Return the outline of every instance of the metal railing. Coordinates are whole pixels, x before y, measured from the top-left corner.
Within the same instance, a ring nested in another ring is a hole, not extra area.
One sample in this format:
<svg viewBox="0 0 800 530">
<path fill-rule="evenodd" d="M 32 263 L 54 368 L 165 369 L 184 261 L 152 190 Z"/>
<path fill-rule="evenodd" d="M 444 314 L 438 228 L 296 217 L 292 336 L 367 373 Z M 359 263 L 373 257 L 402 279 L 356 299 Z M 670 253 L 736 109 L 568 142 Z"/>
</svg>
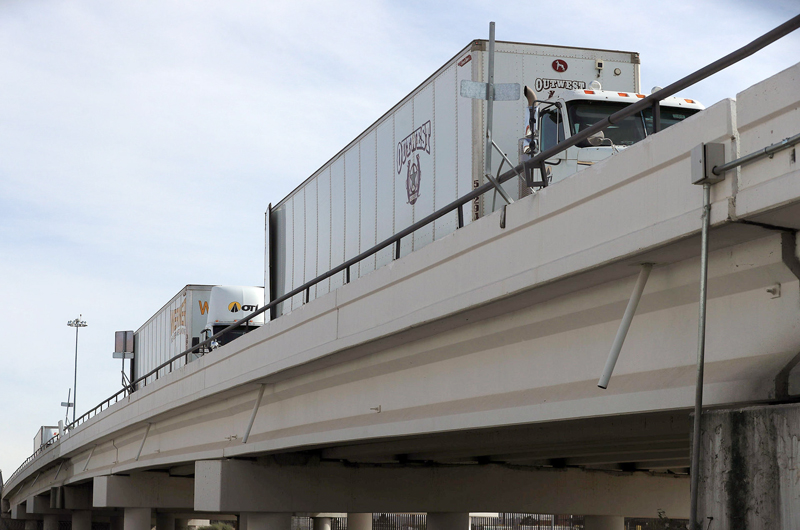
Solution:
<svg viewBox="0 0 800 530">
<path fill-rule="evenodd" d="M 395 260 L 400 258 L 400 240 L 451 212 L 457 211 L 459 229 L 464 226 L 462 206 L 489 191 L 495 189 L 494 183 L 487 182 L 365 251 L 296 288 L 278 297 L 241 320 L 228 326 L 204 341 L 171 358 L 135 380 L 131 384 L 105 400 L 66 426 L 65 432 L 70 431 L 126 396 L 146 385 L 149 378 L 159 379 L 159 372 L 165 369 L 170 373 L 177 362 L 183 360 L 182 366 L 188 363 L 188 356 L 198 352 L 202 355 L 216 339 L 236 328 L 248 325 L 250 320 L 299 294 L 304 294 L 307 302 L 311 287 L 341 272 L 345 273 L 344 283 L 350 283 L 350 270 L 352 266 L 386 248 L 395 245 Z M 543 180 L 545 174 L 545 161 L 631 115 L 649 108 L 654 109 L 654 132 L 659 130 L 659 105 L 661 101 L 738 62 L 794 31 L 800 27 L 800 14 L 737 50 L 598 122 L 495 178 L 499 184 L 524 174 L 528 183 L 533 169 L 540 169 Z M 59 433 L 34 453 L 8 478 L 9 482 L 37 456 L 61 437 Z M 548 183 L 544 180 L 532 183 L 543 188 Z"/>
</svg>

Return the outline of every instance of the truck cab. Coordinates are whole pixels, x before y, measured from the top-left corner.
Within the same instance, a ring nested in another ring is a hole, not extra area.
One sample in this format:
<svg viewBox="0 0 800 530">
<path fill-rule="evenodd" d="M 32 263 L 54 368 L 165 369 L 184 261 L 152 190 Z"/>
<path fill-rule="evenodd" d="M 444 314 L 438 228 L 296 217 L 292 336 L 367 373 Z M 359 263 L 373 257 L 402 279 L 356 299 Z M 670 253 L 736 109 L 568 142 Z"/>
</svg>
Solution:
<svg viewBox="0 0 800 530">
<path fill-rule="evenodd" d="M 260 287 L 234 286 L 214 286 L 211 290 L 208 306 L 208 314 L 206 324 L 200 336 L 201 343 L 264 305 L 264 289 Z M 215 349 L 263 325 L 266 320 L 263 313 L 250 320 L 240 327 L 229 331 L 211 343 L 210 349 Z"/>
<path fill-rule="evenodd" d="M 529 88 L 525 86 L 525 92 L 529 105 L 526 110 L 526 136 L 520 140 L 520 163 L 595 124 L 616 112 L 646 96 L 642 94 L 602 90 L 596 80 L 588 89 L 560 91 L 554 98 L 546 101 L 537 100 Z M 606 128 L 603 132 L 571 147 L 546 161 L 549 183 L 557 182 L 608 157 L 613 155 L 654 133 L 652 108 L 648 108 Z M 663 99 L 660 106 L 661 130 L 669 127 L 704 109 L 703 105 L 693 100 L 675 97 Z"/>
</svg>

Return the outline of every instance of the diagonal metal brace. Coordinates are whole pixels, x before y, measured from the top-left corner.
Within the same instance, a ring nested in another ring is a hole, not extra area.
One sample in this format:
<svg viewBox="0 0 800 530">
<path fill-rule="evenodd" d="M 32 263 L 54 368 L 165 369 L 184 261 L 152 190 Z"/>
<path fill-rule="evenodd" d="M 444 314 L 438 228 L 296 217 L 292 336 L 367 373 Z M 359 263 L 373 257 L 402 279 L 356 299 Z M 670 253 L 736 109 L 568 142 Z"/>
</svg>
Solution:
<svg viewBox="0 0 800 530">
<path fill-rule="evenodd" d="M 505 200 L 507 204 L 511 204 L 514 202 L 513 200 L 502 187 L 498 181 L 490 173 L 486 173 L 486 177 L 492 184 L 496 189 L 504 200 Z"/>
<path fill-rule="evenodd" d="M 152 425 L 153 424 L 148 422 L 147 425 L 146 429 L 136 456 L 134 460 L 138 461 L 140 457 L 145 443 L 148 435 L 150 431 Z"/>
<path fill-rule="evenodd" d="M 509 159 L 507 155 L 503 152 L 493 139 L 492 144 L 497 151 L 515 172 L 518 177 L 525 182 L 525 178 Z"/>
</svg>

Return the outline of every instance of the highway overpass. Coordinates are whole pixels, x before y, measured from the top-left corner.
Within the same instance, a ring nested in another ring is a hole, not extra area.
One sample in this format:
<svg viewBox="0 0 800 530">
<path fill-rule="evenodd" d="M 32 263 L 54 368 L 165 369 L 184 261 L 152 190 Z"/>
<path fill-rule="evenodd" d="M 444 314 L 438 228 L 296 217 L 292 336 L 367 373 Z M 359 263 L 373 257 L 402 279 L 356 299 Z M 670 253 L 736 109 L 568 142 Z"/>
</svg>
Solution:
<svg viewBox="0 0 800 530">
<path fill-rule="evenodd" d="M 619 528 L 621 517 L 688 516 L 691 409 L 694 403 L 702 189 L 690 183 L 691 149 L 703 143 L 723 143 L 727 161 L 752 153 L 800 132 L 800 64 L 517 203 L 489 216 L 306 305 L 144 387 L 74 429 L 5 480 L 2 511 L 17 519 L 42 520 L 49 530 L 61 519 L 73 520 L 73 530 L 88 530 L 92 518 L 108 517 L 126 530 L 147 530 L 155 517 L 161 527 L 174 525 L 173 517 L 239 515 L 241 527 L 285 528 L 291 513 L 428 512 L 430 528 L 461 526 L 470 511 L 586 514 L 588 528 Z M 725 451 L 726 415 L 753 404 L 768 424 L 774 403 L 791 403 L 800 393 L 800 271 L 796 234 L 800 226 L 800 172 L 794 147 L 728 172 L 724 181 L 712 187 L 705 406 L 715 411 L 719 429 L 704 432 L 704 463 Z M 596 385 L 642 264 L 654 265 L 608 390 Z M 704 514 L 731 508 L 730 499 L 713 477 L 726 471 L 708 466 L 701 497 Z M 787 420 L 769 433 L 790 445 L 775 448 L 776 459 L 797 450 L 797 405 L 779 405 Z M 800 506 L 800 494 L 786 487 L 777 494 L 784 506 Z M 799 480 L 797 468 L 774 469 L 778 484 Z M 354 514 L 350 530 L 368 527 Z M 742 490 L 757 499 L 757 486 Z"/>
</svg>

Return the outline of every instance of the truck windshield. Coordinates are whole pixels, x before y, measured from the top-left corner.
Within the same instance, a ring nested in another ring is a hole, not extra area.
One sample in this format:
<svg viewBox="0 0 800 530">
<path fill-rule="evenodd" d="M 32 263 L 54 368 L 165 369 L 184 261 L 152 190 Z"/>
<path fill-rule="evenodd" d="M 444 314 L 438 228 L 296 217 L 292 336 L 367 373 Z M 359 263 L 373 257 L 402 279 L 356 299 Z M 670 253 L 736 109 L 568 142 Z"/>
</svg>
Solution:
<svg viewBox="0 0 800 530">
<path fill-rule="evenodd" d="M 252 326 L 248 328 L 244 326 L 231 330 L 227 332 L 217 339 L 218 343 L 221 345 L 227 344 L 245 334 L 250 330 L 255 329 Z M 214 334 L 218 333 L 224 329 L 228 325 L 214 325 L 213 328 L 213 332 Z"/>
<path fill-rule="evenodd" d="M 567 104 L 571 127 L 571 134 L 576 134 L 627 106 L 625 103 L 587 100 L 583 101 L 574 101 Z M 653 132 L 653 122 L 652 109 L 648 108 L 644 112 L 635 114 L 626 118 L 620 122 L 611 125 L 604 130 L 605 137 L 611 139 L 616 146 L 628 146 L 640 141 Z M 661 106 L 661 129 L 669 127 L 696 113 L 697 109 Z"/>
<path fill-rule="evenodd" d="M 660 117 L 662 130 L 667 128 L 699 112 L 699 109 L 695 109 L 676 107 L 668 107 L 662 105 L 660 109 Z M 648 135 L 653 133 L 653 120 L 652 109 L 648 108 L 643 111 L 645 121 Z"/>
<path fill-rule="evenodd" d="M 572 134 L 576 134 L 602 120 L 627 106 L 626 104 L 601 101 L 586 100 L 571 102 L 567 104 L 572 130 Z M 603 131 L 606 138 L 610 138 L 616 146 L 628 146 L 640 141 L 646 137 L 645 128 L 641 113 L 627 117 L 623 120 L 608 127 Z"/>
</svg>

